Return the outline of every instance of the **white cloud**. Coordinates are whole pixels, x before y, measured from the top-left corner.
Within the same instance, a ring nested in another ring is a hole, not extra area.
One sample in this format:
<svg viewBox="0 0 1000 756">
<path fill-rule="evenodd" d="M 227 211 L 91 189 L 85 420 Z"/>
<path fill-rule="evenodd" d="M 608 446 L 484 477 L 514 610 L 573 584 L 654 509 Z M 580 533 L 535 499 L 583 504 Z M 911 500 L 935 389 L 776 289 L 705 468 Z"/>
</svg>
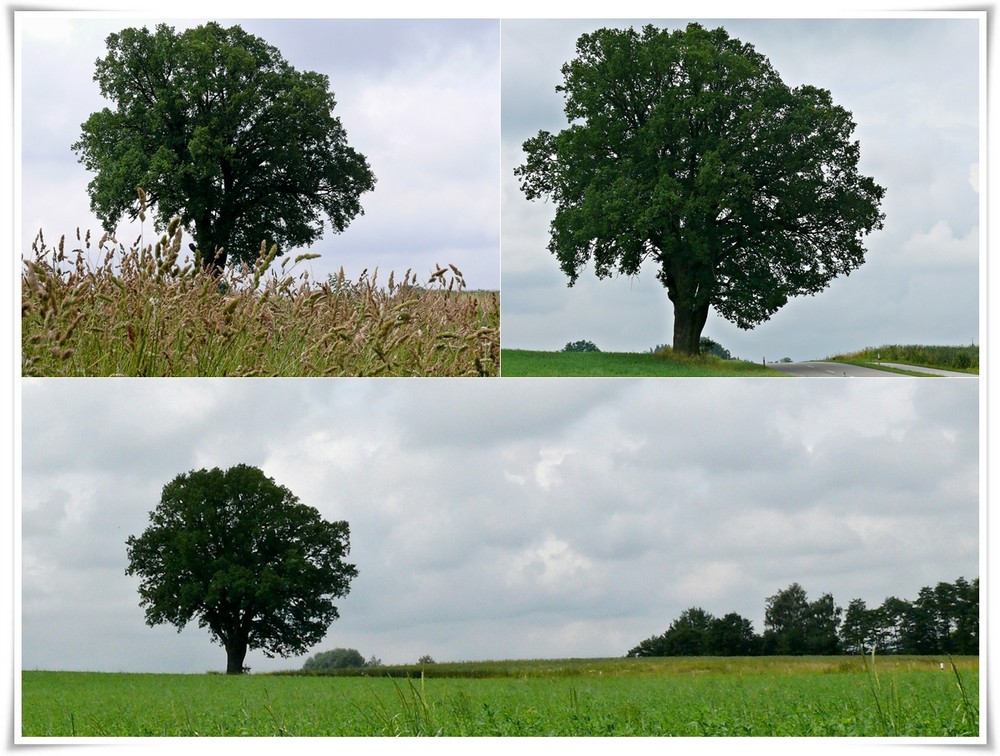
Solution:
<svg viewBox="0 0 1000 756">
<path fill-rule="evenodd" d="M 575 552 L 569 543 L 559 538 L 549 537 L 540 544 L 533 546 L 514 558 L 507 576 L 507 583 L 514 589 L 522 588 L 526 586 L 540 586 L 547 590 L 557 589 L 561 591 L 572 592 L 592 574 L 593 566 L 590 560 Z"/>
</svg>

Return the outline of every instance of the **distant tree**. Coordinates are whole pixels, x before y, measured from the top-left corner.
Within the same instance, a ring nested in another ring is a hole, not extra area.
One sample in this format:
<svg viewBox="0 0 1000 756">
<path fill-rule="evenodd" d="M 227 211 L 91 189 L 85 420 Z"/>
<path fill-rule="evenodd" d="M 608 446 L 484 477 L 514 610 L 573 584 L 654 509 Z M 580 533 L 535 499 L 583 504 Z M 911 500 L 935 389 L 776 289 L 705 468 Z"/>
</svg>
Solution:
<svg viewBox="0 0 1000 756">
<path fill-rule="evenodd" d="M 710 622 L 706 636 L 706 653 L 710 655 L 725 656 L 750 656 L 758 654 L 760 650 L 760 639 L 754 631 L 751 621 L 732 611 L 720 618 L 715 618 Z"/>
<path fill-rule="evenodd" d="M 708 647 L 708 636 L 714 617 L 704 610 L 698 607 L 692 607 L 682 612 L 680 616 L 672 622 L 663 637 L 663 650 L 665 656 L 696 656 L 705 655 Z"/>
<path fill-rule="evenodd" d="M 834 104 L 829 91 L 808 85 L 789 88 L 765 57 L 721 28 L 710 30 L 692 22 L 684 29 L 601 29 L 578 38 L 575 58 L 562 67 L 565 113 L 570 125 L 556 135 L 543 130 L 523 143 L 526 162 L 515 170 L 526 199 L 552 199 L 556 209 L 548 247 L 572 285 L 592 260 L 596 276 L 637 275 L 644 261 L 652 262 L 673 306 L 673 349 L 696 354 L 710 307 L 743 329 L 765 322 L 793 296 L 817 293 L 864 262 L 863 236 L 883 225 L 879 207 L 885 190 L 858 172 L 859 144 L 850 139 L 855 126 L 850 112 Z"/>
<path fill-rule="evenodd" d="M 865 601 L 861 599 L 853 599 L 848 605 L 839 631 L 842 651 L 851 654 L 865 653 L 878 645 L 878 618 L 876 612 L 868 609 Z"/>
<path fill-rule="evenodd" d="M 373 655 L 366 661 L 364 666 L 372 668 L 379 667 L 383 666 L 382 660 L 378 658 L 374 655 Z"/>
<path fill-rule="evenodd" d="M 901 654 L 912 653 L 912 606 L 910 602 L 891 595 L 886 598 L 877 610 L 880 641 L 878 645 L 885 653 L 896 653 Z"/>
<path fill-rule="evenodd" d="M 787 588 L 766 599 L 763 641 L 765 654 L 786 655 L 800 655 L 806 653 L 806 621 L 809 611 L 809 605 L 805 590 L 797 583 L 793 583 Z"/>
<path fill-rule="evenodd" d="M 565 352 L 599 352 L 598 347 L 593 342 L 585 340 L 579 340 L 581 341 L 571 342 L 566 344 L 562 351 Z"/>
<path fill-rule="evenodd" d="M 300 503 L 296 496 L 254 467 L 239 465 L 224 471 L 218 468 L 182 473 L 164 487 L 159 505 L 150 513 L 150 526 L 140 535 L 127 538 L 128 574 L 140 577 L 139 595 L 149 625 L 169 623 L 180 629 L 195 618 L 227 652 L 227 674 L 241 674 L 248 649 L 261 649 L 268 657 L 301 654 L 324 637 L 331 623 L 340 616 L 332 600 L 346 595 L 358 569 L 343 560 L 349 551 L 349 523 L 324 521 L 317 510 Z"/>
<path fill-rule="evenodd" d="M 429 655 L 424 655 L 419 658 L 417 663 L 422 665 L 427 664 L 436 664 L 435 660 Z"/>
<path fill-rule="evenodd" d="M 700 340 L 700 349 L 701 353 L 708 354 L 726 360 L 732 359 L 732 354 L 718 343 L 708 337 L 702 336 Z"/>
<path fill-rule="evenodd" d="M 658 657 L 665 656 L 664 645 L 664 634 L 655 635 L 641 642 L 626 653 L 626 657 L 631 658 Z"/>
<path fill-rule="evenodd" d="M 980 642 L 979 629 L 979 577 L 970 582 L 959 576 L 954 585 L 950 610 L 952 618 L 950 652 L 958 654 L 978 654 Z"/>
<path fill-rule="evenodd" d="M 360 668 L 366 666 L 364 658 L 356 649 L 338 648 L 318 653 L 306 660 L 303 666 L 303 670 L 315 671 L 320 670 L 351 668 Z"/>
<path fill-rule="evenodd" d="M 942 613 L 938 606 L 938 597 L 933 588 L 928 586 L 920 589 L 917 598 L 910 603 L 909 618 L 906 634 L 907 653 L 928 654 L 947 651 L 949 632 L 950 618 L 946 612 Z"/>
<path fill-rule="evenodd" d="M 840 647 L 838 631 L 842 613 L 842 609 L 836 606 L 832 595 L 828 593 L 809 603 L 806 614 L 804 630 L 805 638 L 805 653 L 815 655 L 831 655 L 840 653 Z"/>
<path fill-rule="evenodd" d="M 253 263 L 263 242 L 283 248 L 308 245 L 322 237 L 326 215 L 334 232 L 342 232 L 361 210 L 360 195 L 373 189 L 376 180 L 364 156 L 348 145 L 344 128 L 333 112 L 336 103 L 326 75 L 293 69 L 276 48 L 236 26 L 225 28 L 214 22 L 178 33 L 161 23 L 153 34 L 146 28 L 128 28 L 107 37 L 107 55 L 97 61 L 95 77 L 102 94 L 116 106 L 93 113 L 82 126 L 82 136 L 72 147 L 88 170 L 96 174 L 88 186 L 93 211 L 110 231 L 126 213 L 134 220 L 142 210 L 136 187 L 143 187 L 163 226 L 175 215 L 193 235 L 205 269 L 222 270 L 228 258 Z"/>
</svg>

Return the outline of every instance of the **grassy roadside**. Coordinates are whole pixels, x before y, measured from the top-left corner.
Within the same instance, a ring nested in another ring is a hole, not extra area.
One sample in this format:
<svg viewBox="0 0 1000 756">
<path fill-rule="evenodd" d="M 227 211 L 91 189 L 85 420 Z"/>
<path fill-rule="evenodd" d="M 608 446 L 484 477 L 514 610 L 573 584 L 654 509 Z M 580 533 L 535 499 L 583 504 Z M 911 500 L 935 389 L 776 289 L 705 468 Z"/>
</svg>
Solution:
<svg viewBox="0 0 1000 756">
<path fill-rule="evenodd" d="M 960 346 L 908 345 L 884 345 L 877 347 L 870 347 L 854 352 L 842 354 L 827 358 L 831 361 L 850 364 L 893 372 L 904 372 L 904 374 L 924 377 L 928 374 L 911 371 L 901 371 L 881 365 L 880 363 L 894 363 L 979 375 L 979 347 L 975 345 Z"/>
<path fill-rule="evenodd" d="M 507 349 L 501 349 L 501 375 L 505 377 L 783 377 L 780 372 L 765 366 L 738 360 L 725 360 L 709 355 L 691 357 L 675 354 L 669 351 L 656 353 L 574 352 L 553 352 Z"/>
</svg>

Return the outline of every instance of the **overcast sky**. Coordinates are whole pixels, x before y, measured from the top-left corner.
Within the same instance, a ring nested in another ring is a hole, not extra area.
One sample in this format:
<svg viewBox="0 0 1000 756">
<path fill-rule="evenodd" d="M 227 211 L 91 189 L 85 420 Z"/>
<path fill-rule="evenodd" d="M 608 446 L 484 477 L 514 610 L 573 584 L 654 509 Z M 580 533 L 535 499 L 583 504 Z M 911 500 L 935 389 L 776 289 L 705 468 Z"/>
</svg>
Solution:
<svg viewBox="0 0 1000 756">
<path fill-rule="evenodd" d="M 560 67 L 573 58 L 577 37 L 596 28 L 653 25 L 681 29 L 691 19 L 711 28 L 721 26 L 768 58 L 789 86 L 808 84 L 830 90 L 834 101 L 853 113 L 861 148 L 860 170 L 885 188 L 885 228 L 867 237 L 867 263 L 817 296 L 794 299 L 767 322 L 747 332 L 711 313 L 704 333 L 744 359 L 813 359 L 885 344 L 979 344 L 980 180 L 980 22 L 969 15 L 964 18 L 818 19 L 801 20 L 701 18 L 635 20 L 504 20 L 502 26 L 502 302 L 503 344 L 506 348 L 557 350 L 572 340 L 589 339 L 604 351 L 644 351 L 672 340 L 672 309 L 654 268 L 647 265 L 636 278 L 598 279 L 589 266 L 572 289 L 547 247 L 554 206 L 540 200 L 526 201 L 512 172 L 523 161 L 522 142 L 542 129 L 555 133 L 565 127 Z"/>
<path fill-rule="evenodd" d="M 916 379 L 886 381 L 428 380 L 265 380 L 25 379 L 22 383 L 21 620 L 23 668 L 197 673 L 224 668 L 225 652 L 195 625 L 179 634 L 170 627 L 148 628 L 138 602 L 137 579 L 126 576 L 125 539 L 142 532 L 165 484 L 182 472 L 244 463 L 256 465 L 328 519 L 346 519 L 351 527 L 351 559 L 361 571 L 326 638 L 310 652 L 346 646 L 389 663 L 412 663 L 425 653 L 439 660 L 620 656 L 650 635 L 662 633 L 684 609 L 697 605 L 718 616 L 735 610 L 761 630 L 766 597 L 798 581 L 813 599 L 829 591 L 841 607 L 858 597 L 875 607 L 890 595 L 913 600 L 921 587 L 979 575 L 979 423 L 977 382 Z M 255 671 L 300 668 L 306 657 L 270 660 L 253 651 L 246 662 Z"/>
<path fill-rule="evenodd" d="M 90 229 L 100 237 L 100 222 L 91 214 L 86 187 L 92 177 L 69 147 L 80 138 L 80 125 L 95 111 L 109 106 L 93 79 L 95 61 L 106 54 L 106 35 L 128 27 L 167 23 L 178 31 L 210 20 L 239 25 L 277 47 L 294 68 L 327 73 L 349 144 L 366 156 L 378 181 L 374 191 L 361 196 L 364 212 L 340 235 L 329 232 L 308 250 L 323 256 L 308 264 L 317 279 L 343 268 L 350 279 L 378 267 L 383 283 L 391 270 L 399 277 L 409 268 L 424 281 L 438 264 L 456 264 L 470 288 L 499 288 L 499 225 L 499 24 L 498 20 L 294 19 L 181 19 L 139 15 L 126 18 L 89 14 L 19 13 L 22 147 L 19 244 L 26 255 L 40 227 L 50 243 Z M 118 240 L 131 245 L 140 230 L 123 219 Z"/>
</svg>

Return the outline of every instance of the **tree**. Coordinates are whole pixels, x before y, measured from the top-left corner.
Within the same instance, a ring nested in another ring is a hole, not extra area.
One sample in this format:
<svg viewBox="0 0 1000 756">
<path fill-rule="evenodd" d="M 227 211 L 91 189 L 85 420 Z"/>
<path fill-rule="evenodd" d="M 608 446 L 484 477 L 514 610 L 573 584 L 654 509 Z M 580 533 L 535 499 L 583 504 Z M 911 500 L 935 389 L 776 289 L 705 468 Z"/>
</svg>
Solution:
<svg viewBox="0 0 1000 756">
<path fill-rule="evenodd" d="M 720 344 L 705 336 L 701 336 L 699 343 L 700 352 L 714 356 L 724 360 L 729 360 L 733 359 L 730 352 Z"/>
<path fill-rule="evenodd" d="M 263 242 L 283 248 L 308 245 L 322 237 L 324 213 L 335 232 L 342 232 L 356 215 L 364 213 L 358 197 L 374 187 L 375 179 L 364 156 L 347 145 L 346 132 L 333 111 L 336 103 L 326 75 L 293 69 L 274 47 L 236 26 L 225 28 L 214 22 L 178 33 L 162 23 L 155 30 L 131 28 L 107 36 L 107 56 L 97 61 L 95 76 L 103 95 L 116 105 L 91 114 L 72 148 L 94 176 L 88 187 L 92 209 L 110 232 L 126 212 L 133 220 L 145 209 L 136 189 L 141 187 L 163 226 L 175 215 L 193 236 L 204 268 L 220 272 L 228 257 L 253 263 Z"/>
<path fill-rule="evenodd" d="M 575 342 L 570 342 L 566 344 L 562 351 L 565 352 L 600 352 L 599 348 L 591 341 L 587 340 L 580 340 Z"/>
<path fill-rule="evenodd" d="M 180 630 L 195 617 L 227 651 L 227 674 L 241 674 L 247 649 L 261 649 L 268 657 L 301 654 L 322 638 L 339 613 L 332 600 L 346 595 L 358 569 L 343 560 L 349 551 L 349 523 L 324 521 L 317 510 L 300 503 L 296 496 L 254 467 L 239 465 L 224 471 L 218 468 L 182 473 L 164 487 L 159 505 L 150 513 L 150 524 L 140 537 L 130 536 L 126 542 L 129 565 L 125 574 L 140 576 L 139 592 L 148 625 L 171 623 Z"/>
<path fill-rule="evenodd" d="M 853 599 L 848 605 L 840 629 L 841 648 L 847 653 L 854 654 L 862 654 L 878 645 L 879 635 L 878 610 L 869 610 L 864 599 Z"/>
<path fill-rule="evenodd" d="M 338 648 L 318 653 L 307 659 L 302 668 L 307 671 L 351 668 L 359 668 L 367 666 L 365 660 L 361 653 L 355 649 Z"/>
<path fill-rule="evenodd" d="M 806 653 L 806 622 L 809 610 L 806 592 L 799 583 L 793 583 L 787 588 L 766 599 L 763 642 L 765 654 L 788 655 L 800 655 Z"/>
<path fill-rule="evenodd" d="M 711 621 L 706 638 L 706 653 L 721 656 L 750 656 L 759 653 L 759 637 L 755 634 L 751 621 L 734 612 L 731 612 L 720 618 L 716 618 Z"/>
<path fill-rule="evenodd" d="M 655 635 L 641 642 L 626 653 L 626 658 L 660 657 L 666 655 L 664 649 L 664 634 L 659 635 Z"/>
<path fill-rule="evenodd" d="M 663 637 L 663 651 L 665 656 L 700 656 L 707 654 L 707 645 L 709 630 L 714 619 L 712 615 L 698 607 L 692 607 L 682 612 L 678 618 L 673 621 Z"/>
<path fill-rule="evenodd" d="M 831 655 L 840 653 L 838 629 L 841 621 L 842 609 L 836 606 L 832 594 L 826 593 L 819 598 L 809 603 L 805 618 L 805 652 L 814 655 Z"/>
<path fill-rule="evenodd" d="M 864 263 L 863 236 L 883 225 L 879 207 L 885 190 L 858 172 L 859 144 L 849 140 L 855 127 L 851 113 L 833 103 L 829 92 L 813 86 L 787 87 L 767 59 L 720 28 L 708 30 L 692 22 L 684 30 L 604 29 L 579 37 L 576 58 L 562 67 L 565 114 L 571 126 L 554 135 L 544 130 L 522 144 L 527 160 L 515 170 L 526 199 L 551 198 L 556 206 L 548 247 L 573 285 L 591 259 L 597 276 L 636 275 L 645 261 L 652 261 L 674 307 L 673 349 L 695 355 L 710 308 L 747 330 L 765 321 L 792 297 L 822 291 L 835 276 L 848 273 Z"/>
</svg>

